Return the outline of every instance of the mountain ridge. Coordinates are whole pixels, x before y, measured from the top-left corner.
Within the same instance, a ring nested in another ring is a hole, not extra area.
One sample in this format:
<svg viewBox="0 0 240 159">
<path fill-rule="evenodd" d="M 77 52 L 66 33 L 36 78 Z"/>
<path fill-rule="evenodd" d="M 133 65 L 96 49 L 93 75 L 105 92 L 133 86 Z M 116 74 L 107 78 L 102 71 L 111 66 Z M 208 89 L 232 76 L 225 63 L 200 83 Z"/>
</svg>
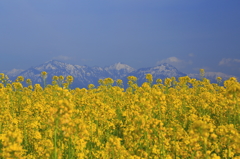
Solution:
<svg viewBox="0 0 240 159">
<path fill-rule="evenodd" d="M 34 67 L 30 67 L 29 69 L 25 70 L 20 70 L 16 69 L 6 72 L 8 71 L 2 72 L 9 76 L 12 81 L 16 79 L 18 76 L 22 76 L 26 79 L 31 79 L 34 84 L 43 82 L 40 73 L 45 70 L 48 74 L 46 81 L 47 84 L 51 84 L 53 76 L 58 76 L 62 75 L 65 77 L 69 75 L 74 76 L 74 81 L 72 84 L 72 88 L 78 87 L 82 87 L 86 88 L 90 84 L 94 84 L 95 86 L 99 85 L 98 83 L 99 79 L 110 78 L 115 79 L 113 80 L 122 79 L 126 87 L 127 83 L 127 76 L 134 76 L 138 78 L 138 84 L 140 85 L 146 81 L 145 76 L 147 74 L 152 74 L 154 81 L 159 78 L 162 79 L 173 77 L 177 77 L 176 78 L 189 75 L 189 77 L 198 79 L 202 78 L 197 74 L 187 74 L 180 71 L 173 66 L 167 63 L 163 63 L 156 66 L 143 68 L 135 69 L 128 65 L 121 62 L 116 63 L 112 65 L 104 67 L 100 67 L 96 66 L 92 67 L 85 65 L 82 66 L 70 64 L 63 62 L 55 60 L 51 60 L 39 65 Z M 210 79 L 211 82 L 217 82 L 216 77 L 220 76 L 225 80 L 233 76 L 224 74 L 220 72 L 206 72 L 205 75 L 206 78 Z"/>
</svg>

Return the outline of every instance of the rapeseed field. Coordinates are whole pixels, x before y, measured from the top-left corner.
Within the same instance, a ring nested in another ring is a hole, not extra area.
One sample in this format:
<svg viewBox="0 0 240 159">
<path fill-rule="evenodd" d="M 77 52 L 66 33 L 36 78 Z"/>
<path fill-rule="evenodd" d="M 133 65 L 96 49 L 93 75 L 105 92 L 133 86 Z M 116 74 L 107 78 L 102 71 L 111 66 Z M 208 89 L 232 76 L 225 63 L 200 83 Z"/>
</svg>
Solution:
<svg viewBox="0 0 240 159">
<path fill-rule="evenodd" d="M 204 70 L 201 70 L 202 80 L 191 79 L 187 76 L 178 78 L 155 79 L 155 85 L 151 74 L 146 75 L 146 82 L 139 86 L 137 84 L 137 78 L 133 76 L 128 77 L 128 88 L 124 91 L 122 81 L 108 78 L 99 81 L 100 86 L 89 85 L 87 89 L 83 88 L 69 89 L 69 85 L 73 82 L 73 77 L 54 76 L 52 84 L 41 87 L 40 84 L 33 85 L 30 79 L 25 80 L 21 75 L 13 82 L 9 83 L 6 75 L 0 73 L 0 159 L 15 159 L 76 159 L 96 159 L 175 159 L 210 159 L 231 158 L 236 159 L 240 158 L 240 84 L 235 77 L 225 81 L 218 78 L 218 84 L 211 83 L 208 79 L 204 78 Z M 41 75 L 44 82 L 48 73 L 42 71 Z M 28 87 L 23 87 L 24 82 L 28 83 Z M 222 81 L 223 86 L 219 85 Z"/>
</svg>

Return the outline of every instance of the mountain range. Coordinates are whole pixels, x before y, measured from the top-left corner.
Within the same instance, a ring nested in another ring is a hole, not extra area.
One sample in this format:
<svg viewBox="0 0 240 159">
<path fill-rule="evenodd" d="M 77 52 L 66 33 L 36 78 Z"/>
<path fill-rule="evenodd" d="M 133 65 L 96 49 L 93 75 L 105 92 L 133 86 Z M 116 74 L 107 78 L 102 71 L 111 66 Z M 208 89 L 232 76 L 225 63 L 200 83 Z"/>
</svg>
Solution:
<svg viewBox="0 0 240 159">
<path fill-rule="evenodd" d="M 115 80 L 120 79 L 124 80 L 124 86 L 127 87 L 127 76 L 134 76 L 138 78 L 138 84 L 140 85 L 146 81 L 145 75 L 149 73 L 153 75 L 154 82 L 157 78 L 163 79 L 173 77 L 179 78 L 177 77 L 188 76 L 192 78 L 200 79 L 200 75 L 196 74 L 186 74 L 178 70 L 173 66 L 169 64 L 165 63 L 152 67 L 145 68 L 135 69 L 126 64 L 119 62 L 113 65 L 106 67 L 94 67 L 75 65 L 70 64 L 54 60 L 52 60 L 35 67 L 32 67 L 26 70 L 14 69 L 10 71 L 4 71 L 2 72 L 9 76 L 10 80 L 14 81 L 18 76 L 22 76 L 26 79 L 31 79 L 34 84 L 38 83 L 42 84 L 43 82 L 40 73 L 45 70 L 48 74 L 46 80 L 46 84 L 52 84 L 52 76 L 58 76 L 62 75 L 65 77 L 69 75 L 73 76 L 75 81 L 71 84 L 71 88 L 77 88 L 75 87 L 83 88 L 87 88 L 88 84 L 93 84 L 98 87 L 98 80 L 100 79 L 111 78 Z M 204 76 L 212 82 L 216 82 L 216 77 L 221 77 L 226 80 L 233 76 L 228 75 L 218 72 L 206 72 Z"/>
</svg>

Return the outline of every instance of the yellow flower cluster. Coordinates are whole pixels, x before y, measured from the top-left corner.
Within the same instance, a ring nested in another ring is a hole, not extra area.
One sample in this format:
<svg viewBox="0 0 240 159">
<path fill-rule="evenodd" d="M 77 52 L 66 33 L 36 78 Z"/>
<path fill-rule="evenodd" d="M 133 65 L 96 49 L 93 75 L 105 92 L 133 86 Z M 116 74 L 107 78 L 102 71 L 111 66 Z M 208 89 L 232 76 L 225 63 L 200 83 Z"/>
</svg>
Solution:
<svg viewBox="0 0 240 159">
<path fill-rule="evenodd" d="M 39 84 L 33 85 L 30 79 L 25 80 L 29 87 L 23 87 L 22 83 L 25 79 L 21 76 L 14 82 L 10 84 L 0 84 L 0 158 L 23 158 L 27 159 L 36 158 L 96 158 L 139 159 L 143 158 L 152 159 L 165 158 L 169 159 L 192 158 L 200 159 L 204 158 L 213 159 L 227 158 L 240 159 L 240 83 L 234 78 L 224 81 L 224 86 L 210 83 L 205 77 L 201 81 L 187 77 L 180 77 L 177 82 L 175 78 L 168 78 L 164 80 L 158 79 L 156 84 L 153 84 L 153 77 L 149 73 L 146 77 L 146 82 L 139 86 L 136 84 L 137 78 L 133 76 L 129 76 L 129 86 L 126 90 L 122 89 L 122 80 L 116 80 L 117 86 L 113 86 L 114 81 L 110 78 L 99 80 L 100 86 L 96 87 L 92 84 L 88 85 L 88 89 L 83 88 L 69 89 L 68 85 L 72 83 L 73 79 L 71 76 L 66 77 L 66 87 L 64 84 L 64 77 L 53 76 L 53 85 L 48 85 L 43 89 Z M 1 81 L 5 80 L 5 74 L 0 74 Z M 42 76 L 46 79 L 47 73 L 43 71 Z M 201 70 L 203 77 L 205 71 Z"/>
</svg>

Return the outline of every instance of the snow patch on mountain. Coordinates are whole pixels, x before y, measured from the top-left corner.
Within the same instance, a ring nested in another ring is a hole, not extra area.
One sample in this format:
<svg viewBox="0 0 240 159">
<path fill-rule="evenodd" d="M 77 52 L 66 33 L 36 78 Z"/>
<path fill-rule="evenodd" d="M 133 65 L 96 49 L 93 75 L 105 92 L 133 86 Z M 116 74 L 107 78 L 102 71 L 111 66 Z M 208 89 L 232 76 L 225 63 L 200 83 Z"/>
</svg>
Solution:
<svg viewBox="0 0 240 159">
<path fill-rule="evenodd" d="M 25 70 L 21 69 L 14 69 L 16 68 L 13 69 L 9 71 L 3 71 L 1 72 L 5 74 L 9 77 L 14 77 L 18 75 Z"/>
<path fill-rule="evenodd" d="M 105 70 L 125 70 L 130 73 L 131 72 L 135 70 L 135 69 L 126 64 L 124 64 L 120 62 L 117 63 L 108 67 L 105 67 Z"/>
<path fill-rule="evenodd" d="M 134 71 L 135 71 L 135 69 L 126 64 L 124 64 L 119 62 L 115 64 L 104 68 L 104 69 L 109 75 L 109 76 L 115 80 L 117 79 L 121 79 L 126 76 L 130 73 Z"/>
</svg>

